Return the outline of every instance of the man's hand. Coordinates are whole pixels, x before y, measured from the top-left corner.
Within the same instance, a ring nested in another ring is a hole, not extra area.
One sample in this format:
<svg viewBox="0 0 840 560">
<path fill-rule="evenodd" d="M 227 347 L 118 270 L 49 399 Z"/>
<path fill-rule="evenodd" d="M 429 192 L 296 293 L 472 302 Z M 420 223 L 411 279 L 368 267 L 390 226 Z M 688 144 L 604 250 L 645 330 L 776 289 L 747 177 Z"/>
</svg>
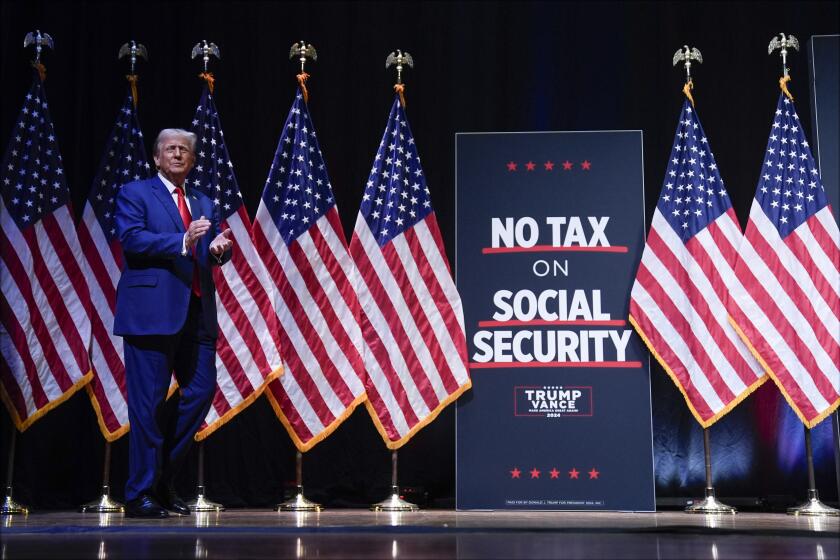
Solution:
<svg viewBox="0 0 840 560">
<path fill-rule="evenodd" d="M 195 246 L 200 238 L 204 236 L 210 228 L 211 222 L 202 215 L 199 219 L 192 221 L 189 226 L 185 235 L 185 246 L 187 251 L 191 251 Z"/>
<path fill-rule="evenodd" d="M 210 243 L 209 250 L 212 255 L 217 256 L 221 255 L 232 247 L 234 243 L 230 229 L 227 229 L 222 232 Z"/>
</svg>

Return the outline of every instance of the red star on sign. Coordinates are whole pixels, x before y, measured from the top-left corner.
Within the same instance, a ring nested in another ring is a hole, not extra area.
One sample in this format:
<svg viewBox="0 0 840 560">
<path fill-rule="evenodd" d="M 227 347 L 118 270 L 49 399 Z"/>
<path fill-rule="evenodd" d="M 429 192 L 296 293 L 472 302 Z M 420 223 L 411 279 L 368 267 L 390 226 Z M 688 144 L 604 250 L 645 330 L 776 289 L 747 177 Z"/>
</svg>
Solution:
<svg viewBox="0 0 840 560">
<path fill-rule="evenodd" d="M 576 468 L 572 467 L 574 468 L 568 472 L 570 479 L 579 479 L 579 472 Z"/>
<path fill-rule="evenodd" d="M 559 478 L 559 472 L 556 468 L 552 468 L 552 469 L 550 472 L 550 477 L 551 479 L 555 479 Z"/>
<path fill-rule="evenodd" d="M 598 471 L 593 467 L 593 469 L 592 470 L 588 472 L 590 480 L 591 479 L 598 479 L 600 472 Z"/>
<path fill-rule="evenodd" d="M 535 167 L 535 163 L 531 161 L 530 161 L 525 164 L 526 166 L 526 170 L 529 171 L 534 171 Z"/>
<path fill-rule="evenodd" d="M 508 171 L 513 172 L 517 170 L 517 165 L 515 162 L 511 161 L 506 164 Z"/>
<path fill-rule="evenodd" d="M 511 475 L 511 478 L 519 479 L 520 477 L 521 471 L 516 467 L 514 467 L 514 469 L 510 471 L 509 471 Z"/>
<path fill-rule="evenodd" d="M 584 170 L 590 170 L 591 166 L 591 162 L 587 161 L 589 160 L 584 160 L 581 164 L 581 168 Z"/>
<path fill-rule="evenodd" d="M 549 161 L 548 161 L 544 163 L 545 170 L 548 171 L 552 171 L 554 167 L 555 164 L 553 162 Z"/>
<path fill-rule="evenodd" d="M 535 466 L 530 472 L 531 477 L 532 479 L 536 478 L 540 478 L 540 472 Z"/>
<path fill-rule="evenodd" d="M 573 166 L 572 162 L 571 162 L 567 160 L 562 163 L 563 169 L 565 171 L 567 171 L 572 170 Z"/>
</svg>

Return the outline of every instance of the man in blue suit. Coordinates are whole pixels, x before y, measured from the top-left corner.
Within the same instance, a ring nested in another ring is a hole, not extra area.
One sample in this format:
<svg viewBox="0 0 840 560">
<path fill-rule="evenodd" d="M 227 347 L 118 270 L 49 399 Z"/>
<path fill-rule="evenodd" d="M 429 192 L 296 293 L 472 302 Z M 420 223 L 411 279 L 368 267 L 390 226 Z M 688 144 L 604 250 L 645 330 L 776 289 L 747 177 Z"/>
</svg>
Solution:
<svg viewBox="0 0 840 560">
<path fill-rule="evenodd" d="M 220 233 L 218 223 L 210 218 L 217 215 L 209 198 L 184 184 L 195 161 L 196 134 L 180 129 L 165 129 L 158 135 L 154 147 L 154 160 L 159 172 L 156 177 L 123 185 L 117 197 L 115 219 L 125 263 L 117 289 L 114 334 L 123 337 L 130 427 L 129 474 L 126 486 L 126 515 L 136 517 L 168 517 L 167 509 L 187 516 L 190 511 L 173 489 L 174 478 L 186 455 L 196 432 L 209 409 L 216 382 L 215 349 L 217 334 L 215 291 L 212 268 L 228 261 L 233 243 L 228 229 Z M 180 393 L 176 412 L 167 419 L 163 414 L 163 406 L 174 370 Z"/>
</svg>

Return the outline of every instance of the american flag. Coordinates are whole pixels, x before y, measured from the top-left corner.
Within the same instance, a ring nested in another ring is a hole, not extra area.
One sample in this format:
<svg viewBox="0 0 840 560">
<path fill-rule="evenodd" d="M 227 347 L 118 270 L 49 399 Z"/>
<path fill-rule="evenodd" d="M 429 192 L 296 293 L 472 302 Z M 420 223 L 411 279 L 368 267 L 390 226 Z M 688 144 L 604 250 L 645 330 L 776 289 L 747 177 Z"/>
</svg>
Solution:
<svg viewBox="0 0 840 560">
<path fill-rule="evenodd" d="M 2 162 L 2 199 L 0 207 L 0 377 L 3 399 L 17 428 L 22 431 L 91 380 L 88 352 L 91 332 L 87 312 L 90 302 L 87 283 L 84 277 L 80 246 L 70 206 L 69 195 L 54 127 L 50 118 L 43 84 L 37 74 L 22 106 Z"/>
<path fill-rule="evenodd" d="M 253 229 L 255 243 L 276 286 L 275 308 L 280 321 L 281 352 L 286 375 L 270 385 L 267 395 L 279 418 L 300 452 L 306 451 L 325 438 L 365 399 L 361 330 L 359 326 L 359 304 L 352 285 L 356 271 L 350 258 L 323 158 L 306 102 L 299 89 L 285 123 L 264 189 Z"/>
<path fill-rule="evenodd" d="M 706 136 L 693 105 L 686 99 L 683 105 L 663 186 L 631 294 L 630 320 L 652 353 L 679 388 L 696 420 L 704 427 L 708 427 L 723 416 L 767 379 L 764 372 L 729 323 L 726 306 L 729 289 L 739 284 L 733 270 L 742 233 Z"/>
<path fill-rule="evenodd" d="M 840 406 L 840 236 L 813 157 L 792 101 L 781 93 L 773 121 L 760 177 L 735 271 L 741 282 L 732 290 L 730 312 L 733 323 L 804 424 L 810 429 Z"/>
<path fill-rule="evenodd" d="M 272 285 L 251 238 L 251 225 L 233 169 L 233 165 L 226 146 L 219 116 L 210 90 L 205 86 L 192 123 L 192 129 L 198 136 L 195 165 L 186 183 L 212 197 L 221 231 L 229 227 L 235 242 L 231 260 L 224 265 L 213 269 L 219 330 L 216 350 L 217 386 L 208 415 L 196 435 L 197 440 L 204 439 L 256 399 L 270 382 L 282 373 L 279 349 L 278 325 L 271 303 Z"/>
<path fill-rule="evenodd" d="M 462 304 L 453 280 L 415 143 L 404 109 L 396 97 L 367 182 L 349 250 L 359 271 L 357 290 L 362 308 L 362 328 L 366 345 L 365 364 L 369 378 L 367 386 L 368 409 L 388 448 L 398 449 L 470 386 Z"/>
<path fill-rule="evenodd" d="M 112 335 L 116 297 L 116 288 L 123 266 L 123 256 L 119 240 L 115 234 L 114 216 L 115 202 L 119 187 L 128 182 L 149 177 L 151 168 L 147 158 L 137 112 L 130 90 L 126 96 L 109 137 L 89 194 L 78 230 L 92 304 L 90 314 L 92 336 L 90 356 L 94 377 L 90 384 L 86 387 L 97 415 L 99 426 L 106 440 L 114 441 L 127 432 L 129 428 L 122 337 Z"/>
</svg>

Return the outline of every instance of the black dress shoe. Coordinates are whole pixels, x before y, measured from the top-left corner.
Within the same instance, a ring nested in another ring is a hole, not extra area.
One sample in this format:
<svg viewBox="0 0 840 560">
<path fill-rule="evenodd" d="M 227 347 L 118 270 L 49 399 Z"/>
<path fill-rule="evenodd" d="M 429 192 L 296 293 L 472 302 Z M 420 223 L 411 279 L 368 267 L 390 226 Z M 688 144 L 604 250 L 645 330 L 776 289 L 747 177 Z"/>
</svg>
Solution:
<svg viewBox="0 0 840 560">
<path fill-rule="evenodd" d="M 125 514 L 127 517 L 140 518 L 167 518 L 169 514 L 154 498 L 146 494 L 142 494 L 136 498 L 128 501 L 125 506 Z"/>
<path fill-rule="evenodd" d="M 183 515 L 190 515 L 191 511 L 187 505 L 173 489 L 167 488 L 158 493 L 163 507 L 173 512 Z"/>
</svg>

